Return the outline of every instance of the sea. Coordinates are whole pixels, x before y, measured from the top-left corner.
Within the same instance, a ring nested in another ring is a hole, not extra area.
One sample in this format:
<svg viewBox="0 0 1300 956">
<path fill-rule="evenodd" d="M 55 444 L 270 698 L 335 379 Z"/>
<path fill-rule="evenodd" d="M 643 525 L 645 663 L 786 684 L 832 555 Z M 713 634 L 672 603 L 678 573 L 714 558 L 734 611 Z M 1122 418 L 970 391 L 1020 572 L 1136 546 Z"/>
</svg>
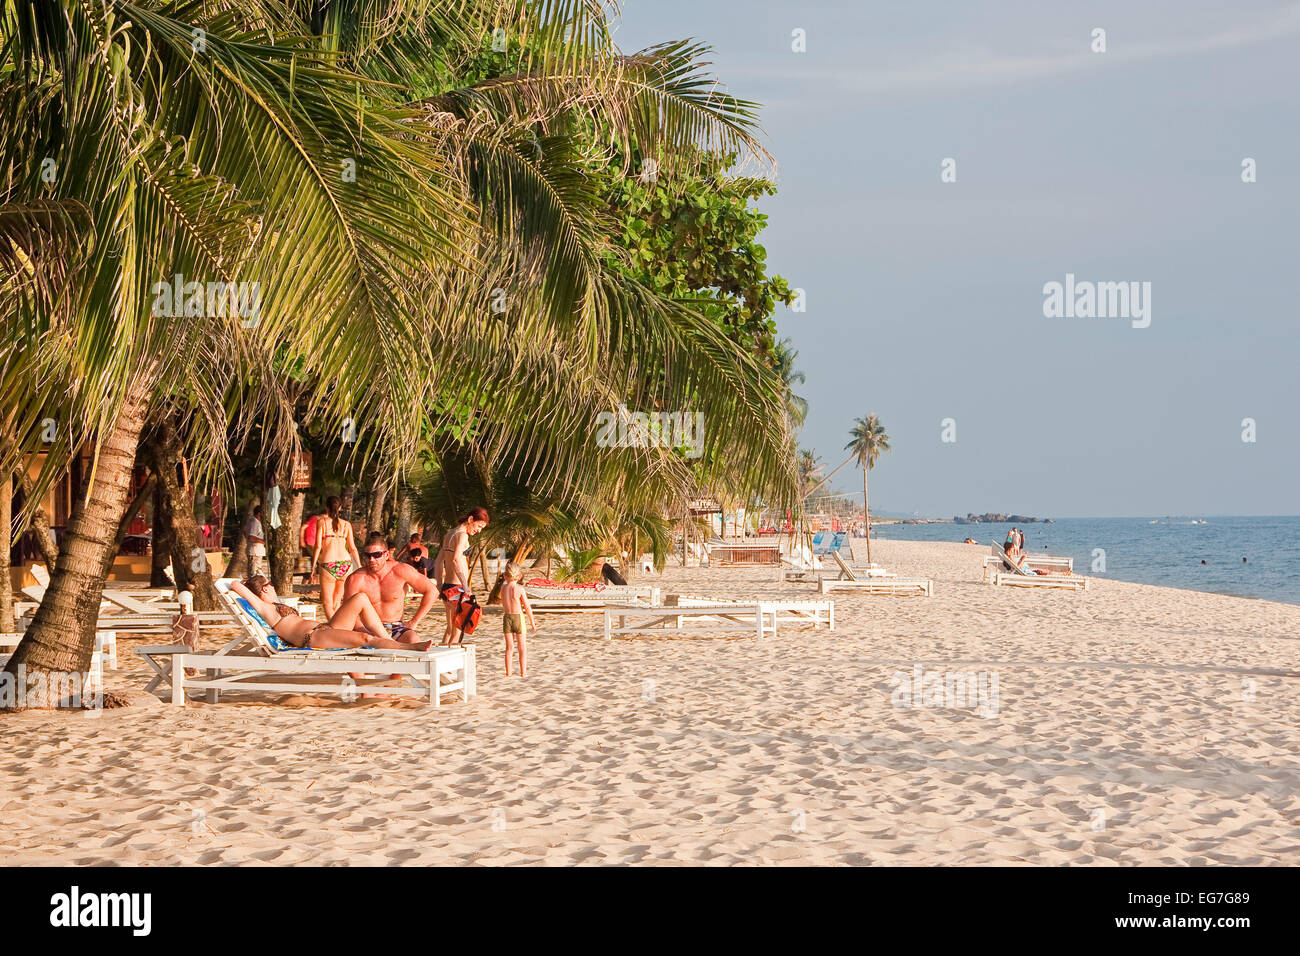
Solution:
<svg viewBox="0 0 1300 956">
<path fill-rule="evenodd" d="M 1073 557 L 1075 573 L 1134 582 L 1300 604 L 1300 517 L 1265 517 L 1164 516 L 1139 518 L 1060 518 L 1052 522 L 1017 525 L 1026 534 L 1026 551 Z M 1011 524 L 988 523 L 959 524 L 947 523 L 873 525 L 872 536 L 884 539 L 960 542 L 968 536 L 985 545 L 1004 541 Z"/>
</svg>

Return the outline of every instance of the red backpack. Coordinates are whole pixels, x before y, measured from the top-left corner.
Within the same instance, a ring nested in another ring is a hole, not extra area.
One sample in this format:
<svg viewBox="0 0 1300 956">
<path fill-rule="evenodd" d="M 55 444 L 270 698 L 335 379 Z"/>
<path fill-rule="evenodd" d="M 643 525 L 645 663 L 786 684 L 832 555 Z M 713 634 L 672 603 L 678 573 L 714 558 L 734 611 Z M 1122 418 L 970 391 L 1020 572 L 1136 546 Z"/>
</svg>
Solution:
<svg viewBox="0 0 1300 956">
<path fill-rule="evenodd" d="M 463 635 L 471 635 L 477 627 L 482 617 L 482 608 L 472 594 L 461 595 L 453 616 L 453 623 L 456 629 L 461 631 Z"/>
</svg>

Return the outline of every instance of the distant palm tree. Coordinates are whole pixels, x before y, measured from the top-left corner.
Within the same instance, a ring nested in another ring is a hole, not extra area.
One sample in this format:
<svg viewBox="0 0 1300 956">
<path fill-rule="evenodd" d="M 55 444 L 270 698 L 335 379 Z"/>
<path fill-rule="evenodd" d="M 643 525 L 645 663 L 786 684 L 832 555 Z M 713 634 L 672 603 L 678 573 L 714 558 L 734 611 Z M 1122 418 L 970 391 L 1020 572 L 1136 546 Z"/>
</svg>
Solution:
<svg viewBox="0 0 1300 956">
<path fill-rule="evenodd" d="M 805 374 L 795 369 L 794 364 L 799 352 L 792 348 L 792 341 L 788 338 L 783 338 L 776 345 L 774 351 L 775 358 L 773 365 L 784 387 L 787 414 L 792 426 L 796 428 L 802 426 L 805 422 L 809 407 L 808 401 L 792 392 L 795 384 L 803 385 L 806 381 Z"/>
<path fill-rule="evenodd" d="M 888 436 L 879 420 L 875 414 L 870 414 L 863 418 L 858 418 L 851 430 L 851 441 L 845 446 L 857 459 L 858 465 L 863 469 L 864 489 L 864 514 L 868 564 L 871 560 L 870 547 L 870 524 L 867 497 L 868 492 L 867 483 L 869 470 L 873 468 L 880 452 L 891 450 Z"/>
<path fill-rule="evenodd" d="M 799 489 L 801 500 L 809 494 L 823 478 L 824 467 L 819 457 L 811 449 L 800 449 L 797 461 Z"/>
</svg>

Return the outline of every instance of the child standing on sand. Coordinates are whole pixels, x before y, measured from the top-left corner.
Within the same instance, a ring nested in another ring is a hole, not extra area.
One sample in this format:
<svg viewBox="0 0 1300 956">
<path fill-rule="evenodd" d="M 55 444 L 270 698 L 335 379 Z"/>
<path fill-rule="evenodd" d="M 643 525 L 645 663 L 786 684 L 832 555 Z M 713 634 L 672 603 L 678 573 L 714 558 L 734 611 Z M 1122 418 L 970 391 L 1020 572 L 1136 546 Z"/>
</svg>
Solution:
<svg viewBox="0 0 1300 956">
<path fill-rule="evenodd" d="M 504 574 L 504 580 L 500 592 L 500 598 L 503 609 L 503 633 L 505 644 L 505 676 L 511 676 L 512 650 L 512 636 L 518 651 L 520 677 L 526 677 L 526 632 L 523 619 L 526 614 L 529 627 L 536 631 L 535 619 L 524 588 L 520 580 L 523 570 L 519 564 L 512 562 L 507 565 Z"/>
</svg>

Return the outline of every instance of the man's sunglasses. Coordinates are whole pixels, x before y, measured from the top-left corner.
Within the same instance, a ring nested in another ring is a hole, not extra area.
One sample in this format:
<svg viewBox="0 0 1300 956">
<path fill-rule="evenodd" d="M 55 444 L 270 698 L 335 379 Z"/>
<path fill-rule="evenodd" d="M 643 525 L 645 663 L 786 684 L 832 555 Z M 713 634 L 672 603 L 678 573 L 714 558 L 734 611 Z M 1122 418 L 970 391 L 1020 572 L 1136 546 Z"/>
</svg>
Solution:
<svg viewBox="0 0 1300 956">
<path fill-rule="evenodd" d="M 365 559 L 381 559 L 386 553 L 385 551 L 371 552 L 366 552 L 361 553 Z"/>
</svg>

